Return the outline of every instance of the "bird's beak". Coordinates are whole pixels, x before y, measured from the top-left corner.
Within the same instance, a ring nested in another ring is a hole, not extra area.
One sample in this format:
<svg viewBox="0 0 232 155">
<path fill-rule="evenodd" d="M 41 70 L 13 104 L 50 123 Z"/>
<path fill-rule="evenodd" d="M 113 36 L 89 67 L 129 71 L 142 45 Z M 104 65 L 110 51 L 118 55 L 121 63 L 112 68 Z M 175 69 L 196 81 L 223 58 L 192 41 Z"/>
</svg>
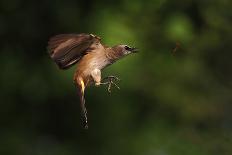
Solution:
<svg viewBox="0 0 232 155">
<path fill-rule="evenodd" d="M 130 51 L 133 53 L 137 53 L 138 52 L 138 48 L 133 47 L 129 49 L 131 50 Z"/>
</svg>

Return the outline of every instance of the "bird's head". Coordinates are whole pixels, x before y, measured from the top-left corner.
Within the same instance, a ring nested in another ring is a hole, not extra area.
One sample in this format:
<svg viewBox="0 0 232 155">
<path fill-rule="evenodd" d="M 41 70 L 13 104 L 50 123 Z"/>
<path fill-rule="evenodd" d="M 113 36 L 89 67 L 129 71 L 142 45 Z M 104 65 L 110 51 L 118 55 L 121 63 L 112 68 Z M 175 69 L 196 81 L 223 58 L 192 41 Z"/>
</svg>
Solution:
<svg viewBox="0 0 232 155">
<path fill-rule="evenodd" d="M 113 47 L 113 50 L 117 53 L 118 57 L 123 57 L 133 53 L 137 53 L 138 51 L 138 49 L 134 47 L 131 47 L 127 45 L 117 45 Z"/>
</svg>

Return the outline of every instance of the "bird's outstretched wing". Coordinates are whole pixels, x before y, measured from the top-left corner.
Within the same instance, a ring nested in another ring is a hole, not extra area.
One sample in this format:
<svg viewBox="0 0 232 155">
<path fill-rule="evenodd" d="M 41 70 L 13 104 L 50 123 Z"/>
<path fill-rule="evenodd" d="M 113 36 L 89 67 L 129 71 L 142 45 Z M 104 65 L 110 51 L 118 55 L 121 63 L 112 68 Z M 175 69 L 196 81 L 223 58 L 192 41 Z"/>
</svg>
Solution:
<svg viewBox="0 0 232 155">
<path fill-rule="evenodd" d="M 57 35 L 49 39 L 48 46 L 47 48 L 50 56 L 56 63 L 60 69 L 66 69 L 70 67 L 79 61 L 83 55 L 85 55 L 87 49 L 95 42 L 100 40 L 101 39 L 97 36 L 90 34 L 59 34 L 61 35 Z"/>
</svg>

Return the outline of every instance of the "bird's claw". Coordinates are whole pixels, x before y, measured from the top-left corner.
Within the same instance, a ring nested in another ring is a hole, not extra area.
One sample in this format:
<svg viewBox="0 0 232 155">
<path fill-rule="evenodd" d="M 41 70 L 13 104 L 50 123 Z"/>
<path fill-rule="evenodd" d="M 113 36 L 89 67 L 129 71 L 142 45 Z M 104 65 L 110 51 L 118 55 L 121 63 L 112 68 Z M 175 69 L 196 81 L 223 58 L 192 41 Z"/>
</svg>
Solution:
<svg viewBox="0 0 232 155">
<path fill-rule="evenodd" d="M 109 77 L 105 77 L 103 80 L 103 81 L 107 79 L 108 81 L 101 84 L 108 84 L 108 88 L 107 89 L 110 94 L 111 92 L 111 88 L 113 84 L 117 89 L 121 89 L 120 88 L 115 82 L 116 81 L 120 81 L 120 79 L 118 77 L 114 76 L 107 76 Z"/>
<path fill-rule="evenodd" d="M 120 87 L 115 83 L 111 80 L 107 82 L 108 84 L 108 88 L 107 89 L 110 94 L 111 92 L 111 88 L 113 84 L 117 89 L 120 89 Z"/>
<path fill-rule="evenodd" d="M 104 78 L 103 77 L 103 81 L 107 79 L 107 80 L 111 81 L 115 80 L 113 81 L 120 81 L 120 79 L 116 76 L 108 76 Z"/>
</svg>

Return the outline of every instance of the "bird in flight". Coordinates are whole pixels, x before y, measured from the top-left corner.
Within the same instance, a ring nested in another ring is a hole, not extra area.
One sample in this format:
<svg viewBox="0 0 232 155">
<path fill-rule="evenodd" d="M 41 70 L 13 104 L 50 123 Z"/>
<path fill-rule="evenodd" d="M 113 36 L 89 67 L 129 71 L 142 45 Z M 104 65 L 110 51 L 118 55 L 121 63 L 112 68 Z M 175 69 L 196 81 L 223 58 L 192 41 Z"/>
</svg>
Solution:
<svg viewBox="0 0 232 155">
<path fill-rule="evenodd" d="M 85 100 L 84 96 L 85 88 L 93 83 L 96 86 L 104 85 L 108 85 L 108 92 L 111 92 L 111 87 L 114 86 L 119 89 L 119 88 L 115 82 L 120 79 L 115 76 L 109 76 L 105 78 L 101 79 L 101 70 L 117 61 L 118 60 L 132 53 L 136 53 L 138 48 L 131 47 L 127 45 L 116 45 L 112 47 L 105 46 L 101 42 L 101 38 L 95 35 L 91 34 L 87 34 L 81 33 L 83 34 L 62 34 L 51 37 L 49 41 L 47 46 L 48 52 L 52 60 L 57 64 L 60 69 L 69 69 L 72 65 L 77 64 L 78 66 L 76 70 L 74 75 L 73 80 L 78 92 L 78 95 L 80 99 L 81 111 L 83 122 L 84 128 L 86 129 L 88 128 L 87 115 L 87 111 L 85 105 Z"/>
</svg>

